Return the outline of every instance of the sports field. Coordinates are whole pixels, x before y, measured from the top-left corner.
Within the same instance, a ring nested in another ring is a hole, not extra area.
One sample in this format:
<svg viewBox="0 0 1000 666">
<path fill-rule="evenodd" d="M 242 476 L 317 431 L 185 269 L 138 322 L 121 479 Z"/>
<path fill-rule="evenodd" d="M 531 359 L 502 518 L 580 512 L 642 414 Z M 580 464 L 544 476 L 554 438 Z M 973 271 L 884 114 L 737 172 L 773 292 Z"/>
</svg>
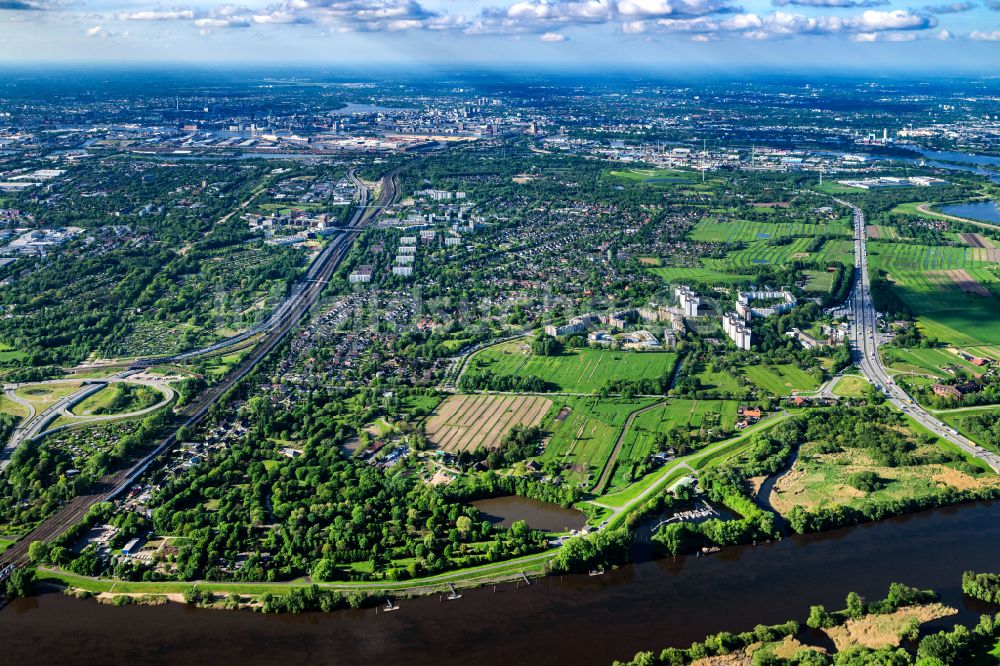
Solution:
<svg viewBox="0 0 1000 666">
<path fill-rule="evenodd" d="M 630 400 L 616 399 L 604 400 L 592 397 L 562 397 L 552 411 L 552 417 L 545 426 L 551 434 L 542 457 L 543 460 L 555 460 L 568 466 L 567 478 L 576 483 L 592 484 L 608 462 L 628 415 L 635 411 L 654 404 L 656 400 Z"/>
<path fill-rule="evenodd" d="M 475 451 L 481 447 L 495 448 L 514 425 L 539 425 L 553 404 L 545 397 L 529 395 L 453 395 L 444 400 L 426 421 L 425 430 L 429 441 L 436 447 L 448 452 Z"/>
<path fill-rule="evenodd" d="M 784 396 L 797 392 L 817 390 L 819 383 L 816 376 L 791 364 L 763 365 L 744 366 L 743 372 L 748 379 L 763 390 L 776 396 Z"/>
<path fill-rule="evenodd" d="M 527 339 L 523 338 L 481 350 L 470 358 L 466 372 L 472 377 L 483 372 L 501 376 L 537 376 L 555 386 L 557 391 L 571 393 L 595 393 L 612 380 L 656 379 L 672 373 L 678 355 L 672 352 L 627 352 L 593 349 L 568 349 L 558 356 L 537 356 L 532 353 Z"/>
</svg>

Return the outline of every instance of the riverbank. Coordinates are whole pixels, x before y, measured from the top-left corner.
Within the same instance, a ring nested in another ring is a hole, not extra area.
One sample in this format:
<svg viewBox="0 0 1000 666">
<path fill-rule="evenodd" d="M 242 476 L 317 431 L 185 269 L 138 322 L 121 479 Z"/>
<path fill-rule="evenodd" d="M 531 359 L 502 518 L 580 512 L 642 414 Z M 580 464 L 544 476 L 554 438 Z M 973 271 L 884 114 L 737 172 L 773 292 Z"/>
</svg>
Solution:
<svg viewBox="0 0 1000 666">
<path fill-rule="evenodd" d="M 468 590 L 454 602 L 434 596 L 398 601 L 399 611 L 384 614 L 372 608 L 285 616 L 243 612 L 221 613 L 175 604 L 147 607 L 114 607 L 52 594 L 17 600 L 0 613 L 0 636 L 9 660 L 29 659 L 37 665 L 70 661 L 141 660 L 164 665 L 238 661 L 245 666 L 320 659 L 327 664 L 351 664 L 399 660 L 409 664 L 440 664 L 443 659 L 474 662 L 479 666 L 566 663 L 608 666 L 614 659 L 627 660 L 650 647 L 682 647 L 722 630 L 736 632 L 807 616 L 812 603 L 840 609 L 846 594 L 853 590 L 870 599 L 882 598 L 890 581 L 941 592 L 941 602 L 960 611 L 949 622 L 975 623 L 986 606 L 962 595 L 961 575 L 964 570 L 993 570 L 1000 541 L 1000 502 L 960 505 L 824 533 L 789 537 L 774 543 L 727 548 L 713 557 L 678 557 L 625 566 L 601 576 L 551 576 L 535 580 L 528 586 L 511 583 Z M 73 640 L 52 641 L 53 626 Z"/>
</svg>

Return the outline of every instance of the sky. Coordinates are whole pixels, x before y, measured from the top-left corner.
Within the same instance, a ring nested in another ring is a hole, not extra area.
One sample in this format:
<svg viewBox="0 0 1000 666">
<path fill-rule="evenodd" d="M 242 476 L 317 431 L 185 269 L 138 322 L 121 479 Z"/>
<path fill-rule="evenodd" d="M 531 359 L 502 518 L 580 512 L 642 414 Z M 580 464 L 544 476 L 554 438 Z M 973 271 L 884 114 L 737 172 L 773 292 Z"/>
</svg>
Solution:
<svg viewBox="0 0 1000 666">
<path fill-rule="evenodd" d="M 237 0 L 233 2 L 164 0 L 0 0 L 0 62 L 15 64 L 39 62 L 176 63 L 352 64 L 506 65 L 548 67 L 620 67 L 655 70 L 844 68 L 888 71 L 995 70 L 1000 62 L 1000 0 L 964 0 L 934 4 L 905 4 L 905 0 Z"/>
</svg>

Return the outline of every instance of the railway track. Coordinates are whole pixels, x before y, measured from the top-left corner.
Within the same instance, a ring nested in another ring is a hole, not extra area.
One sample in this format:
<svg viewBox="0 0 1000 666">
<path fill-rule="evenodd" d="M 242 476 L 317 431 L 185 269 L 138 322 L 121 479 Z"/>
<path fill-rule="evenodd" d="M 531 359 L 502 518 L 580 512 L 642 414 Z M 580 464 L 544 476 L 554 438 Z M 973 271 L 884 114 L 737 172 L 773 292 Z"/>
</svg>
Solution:
<svg viewBox="0 0 1000 666">
<path fill-rule="evenodd" d="M 398 186 L 397 173 L 403 167 L 398 167 L 382 177 L 382 194 L 374 204 L 368 205 L 368 190 L 351 172 L 350 176 L 362 193 L 358 207 L 346 232 L 328 245 L 307 272 L 305 283 L 280 308 L 280 315 L 271 328 L 264 331 L 262 340 L 222 381 L 206 390 L 199 398 L 180 413 L 172 432 L 143 457 L 130 465 L 101 479 L 91 492 L 68 501 L 56 512 L 0 555 L 0 570 L 6 570 L 10 564 L 19 567 L 29 565 L 28 548 L 33 541 L 49 542 L 83 519 L 91 508 L 97 504 L 114 498 L 130 487 L 175 444 L 178 430 L 182 427 L 194 428 L 207 416 L 211 407 L 263 360 L 314 305 L 332 275 L 364 229 L 388 205 L 395 200 Z M 146 367 L 151 363 L 147 360 L 136 362 L 135 367 Z M 173 358 L 161 361 L 172 362 Z"/>
</svg>

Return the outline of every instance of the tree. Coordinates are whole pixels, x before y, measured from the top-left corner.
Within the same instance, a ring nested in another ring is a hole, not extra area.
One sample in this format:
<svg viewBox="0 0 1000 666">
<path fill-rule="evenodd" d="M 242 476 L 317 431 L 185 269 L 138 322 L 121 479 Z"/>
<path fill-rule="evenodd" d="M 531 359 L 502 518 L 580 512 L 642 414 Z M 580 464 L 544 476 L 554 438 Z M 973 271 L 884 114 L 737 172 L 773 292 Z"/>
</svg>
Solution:
<svg viewBox="0 0 1000 666">
<path fill-rule="evenodd" d="M 459 516 L 456 520 L 456 527 L 463 536 L 467 534 L 470 530 L 472 526 L 472 520 L 468 516 Z"/>
<path fill-rule="evenodd" d="M 827 628 L 835 625 L 835 621 L 832 615 L 828 613 L 823 605 L 815 605 L 810 607 L 810 613 L 806 623 L 808 627 L 815 629 Z"/>
<path fill-rule="evenodd" d="M 15 598 L 25 596 L 32 591 L 36 577 L 34 570 L 22 568 L 18 568 L 13 571 L 6 582 L 5 590 L 7 598 Z"/>
<path fill-rule="evenodd" d="M 29 546 L 28 553 L 29 557 L 33 563 L 38 564 L 47 561 L 49 554 L 49 548 L 48 544 L 42 541 L 33 541 Z"/>
<path fill-rule="evenodd" d="M 862 597 L 857 593 L 852 591 L 847 595 L 846 602 L 846 609 L 848 616 L 854 619 L 860 619 L 865 614 L 865 606 Z"/>
</svg>

